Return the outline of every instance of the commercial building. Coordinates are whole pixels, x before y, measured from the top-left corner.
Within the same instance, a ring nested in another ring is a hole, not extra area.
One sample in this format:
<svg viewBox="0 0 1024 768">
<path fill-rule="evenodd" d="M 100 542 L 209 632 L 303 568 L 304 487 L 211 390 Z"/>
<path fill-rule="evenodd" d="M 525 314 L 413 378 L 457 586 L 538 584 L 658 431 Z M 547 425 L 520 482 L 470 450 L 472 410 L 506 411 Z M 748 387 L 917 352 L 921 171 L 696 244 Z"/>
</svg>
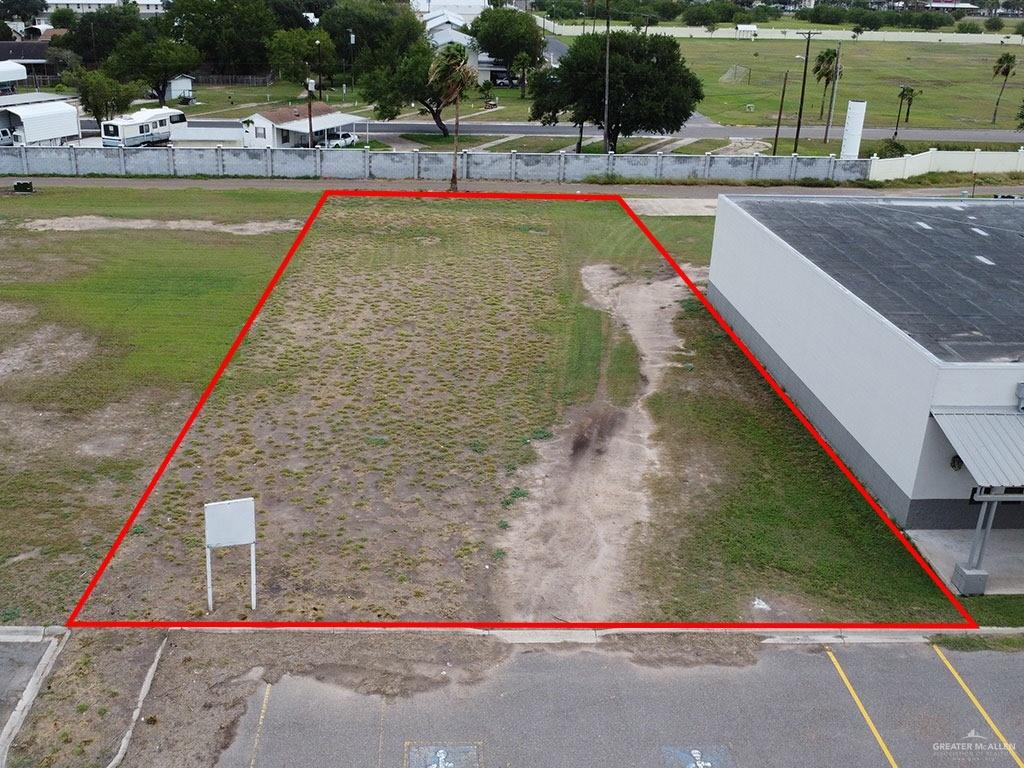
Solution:
<svg viewBox="0 0 1024 768">
<path fill-rule="evenodd" d="M 979 567 L 991 527 L 1024 528 L 1024 310 L 1024 206 L 1020 201 L 731 196 L 720 198 L 708 288 L 710 300 L 897 523 L 907 529 L 977 529 L 969 556 L 959 563 L 952 583 L 967 594 L 985 590 Z"/>
</svg>

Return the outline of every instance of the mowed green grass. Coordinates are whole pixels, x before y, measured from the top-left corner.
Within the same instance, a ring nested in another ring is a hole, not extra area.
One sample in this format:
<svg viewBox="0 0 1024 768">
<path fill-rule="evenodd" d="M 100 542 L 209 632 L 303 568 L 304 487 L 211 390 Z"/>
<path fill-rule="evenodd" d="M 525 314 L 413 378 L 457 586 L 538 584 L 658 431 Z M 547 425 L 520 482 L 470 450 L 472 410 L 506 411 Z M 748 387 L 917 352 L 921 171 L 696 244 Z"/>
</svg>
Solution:
<svg viewBox="0 0 1024 768">
<path fill-rule="evenodd" d="M 842 43 L 844 73 L 838 89 L 836 123 L 842 126 L 848 99 L 867 100 L 866 126 L 891 127 L 895 123 L 900 85 L 909 84 L 924 92 L 914 100 L 909 128 L 1015 128 L 1015 116 L 1024 92 L 1016 77 L 1010 79 L 1000 109 L 1000 118 L 994 127 L 990 121 L 1000 82 L 992 77 L 992 64 L 1005 49 L 999 46 L 937 43 L 885 43 L 850 41 Z M 798 110 L 804 46 L 803 41 L 731 41 L 684 39 L 679 44 L 687 63 L 704 81 L 705 99 L 697 109 L 720 123 L 740 125 L 774 125 L 778 109 L 784 71 L 790 71 L 784 111 L 784 125 L 795 125 Z M 809 74 L 804 116 L 806 124 L 823 123 L 818 117 L 824 90 Z M 751 69 L 750 82 L 726 83 L 718 81 L 734 63 Z M 811 64 L 819 51 L 836 44 L 829 42 L 811 41 Z M 747 112 L 747 104 L 753 104 L 753 111 Z"/>
</svg>

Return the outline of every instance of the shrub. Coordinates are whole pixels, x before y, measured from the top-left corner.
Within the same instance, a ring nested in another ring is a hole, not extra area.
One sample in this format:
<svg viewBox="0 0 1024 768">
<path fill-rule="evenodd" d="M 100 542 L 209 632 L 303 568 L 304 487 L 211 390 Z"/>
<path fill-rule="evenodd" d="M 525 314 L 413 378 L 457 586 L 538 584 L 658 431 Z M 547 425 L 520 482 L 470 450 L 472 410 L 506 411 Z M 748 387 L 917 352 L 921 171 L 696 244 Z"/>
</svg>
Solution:
<svg viewBox="0 0 1024 768">
<path fill-rule="evenodd" d="M 1003 20 L 995 16 L 985 19 L 984 26 L 985 30 L 992 32 L 999 32 L 1004 28 L 1004 24 Z"/>
<path fill-rule="evenodd" d="M 962 21 L 957 24 L 955 29 L 957 33 L 964 34 L 979 34 L 983 31 L 981 26 L 975 22 L 969 21 Z"/>
<path fill-rule="evenodd" d="M 892 158 L 901 157 L 908 153 L 907 147 L 901 143 L 893 139 L 886 139 L 877 152 L 878 158 Z"/>
</svg>

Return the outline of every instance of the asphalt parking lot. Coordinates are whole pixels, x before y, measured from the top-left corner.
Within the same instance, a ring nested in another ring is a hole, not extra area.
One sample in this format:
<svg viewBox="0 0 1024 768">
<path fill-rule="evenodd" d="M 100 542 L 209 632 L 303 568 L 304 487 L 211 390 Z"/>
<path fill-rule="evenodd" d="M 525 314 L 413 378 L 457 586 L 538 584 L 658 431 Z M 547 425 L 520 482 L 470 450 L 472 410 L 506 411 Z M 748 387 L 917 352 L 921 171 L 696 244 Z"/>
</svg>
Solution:
<svg viewBox="0 0 1024 768">
<path fill-rule="evenodd" d="M 649 667 L 639 665 L 620 655 L 588 648 L 565 651 L 542 649 L 517 652 L 476 685 L 456 685 L 404 698 L 387 699 L 288 675 L 272 685 L 262 684 L 253 697 L 231 743 L 218 762 L 219 768 L 258 768 L 329 765 L 383 768 L 586 768 L 617 766 L 661 768 L 738 768 L 748 766 L 1023 766 L 1017 745 L 1024 742 L 1024 654 L 950 651 L 916 644 L 776 645 L 763 648 L 755 664 L 744 666 Z"/>
<path fill-rule="evenodd" d="M 36 642 L 2 642 L 0 646 L 0 731 L 13 712 L 40 659 L 48 647 L 46 643 Z"/>
</svg>

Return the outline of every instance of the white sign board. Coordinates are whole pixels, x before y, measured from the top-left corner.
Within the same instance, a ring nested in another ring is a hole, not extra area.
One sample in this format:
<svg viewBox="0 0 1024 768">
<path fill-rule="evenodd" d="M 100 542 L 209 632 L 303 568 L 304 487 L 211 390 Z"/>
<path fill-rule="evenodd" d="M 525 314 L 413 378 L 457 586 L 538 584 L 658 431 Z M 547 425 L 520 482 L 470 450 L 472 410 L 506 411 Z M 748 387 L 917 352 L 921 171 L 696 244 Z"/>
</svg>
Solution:
<svg viewBox="0 0 1024 768">
<path fill-rule="evenodd" d="M 206 547 L 211 548 L 254 544 L 256 540 L 255 511 L 255 503 L 253 498 L 240 499 L 204 504 L 206 539 Z"/>
<path fill-rule="evenodd" d="M 251 608 L 256 609 L 256 559 L 255 546 L 256 540 L 255 507 L 254 498 L 246 498 L 204 504 L 204 510 L 206 541 L 206 566 L 208 609 L 213 612 L 212 565 L 211 552 L 214 548 L 244 545 L 250 546 Z"/>
</svg>

